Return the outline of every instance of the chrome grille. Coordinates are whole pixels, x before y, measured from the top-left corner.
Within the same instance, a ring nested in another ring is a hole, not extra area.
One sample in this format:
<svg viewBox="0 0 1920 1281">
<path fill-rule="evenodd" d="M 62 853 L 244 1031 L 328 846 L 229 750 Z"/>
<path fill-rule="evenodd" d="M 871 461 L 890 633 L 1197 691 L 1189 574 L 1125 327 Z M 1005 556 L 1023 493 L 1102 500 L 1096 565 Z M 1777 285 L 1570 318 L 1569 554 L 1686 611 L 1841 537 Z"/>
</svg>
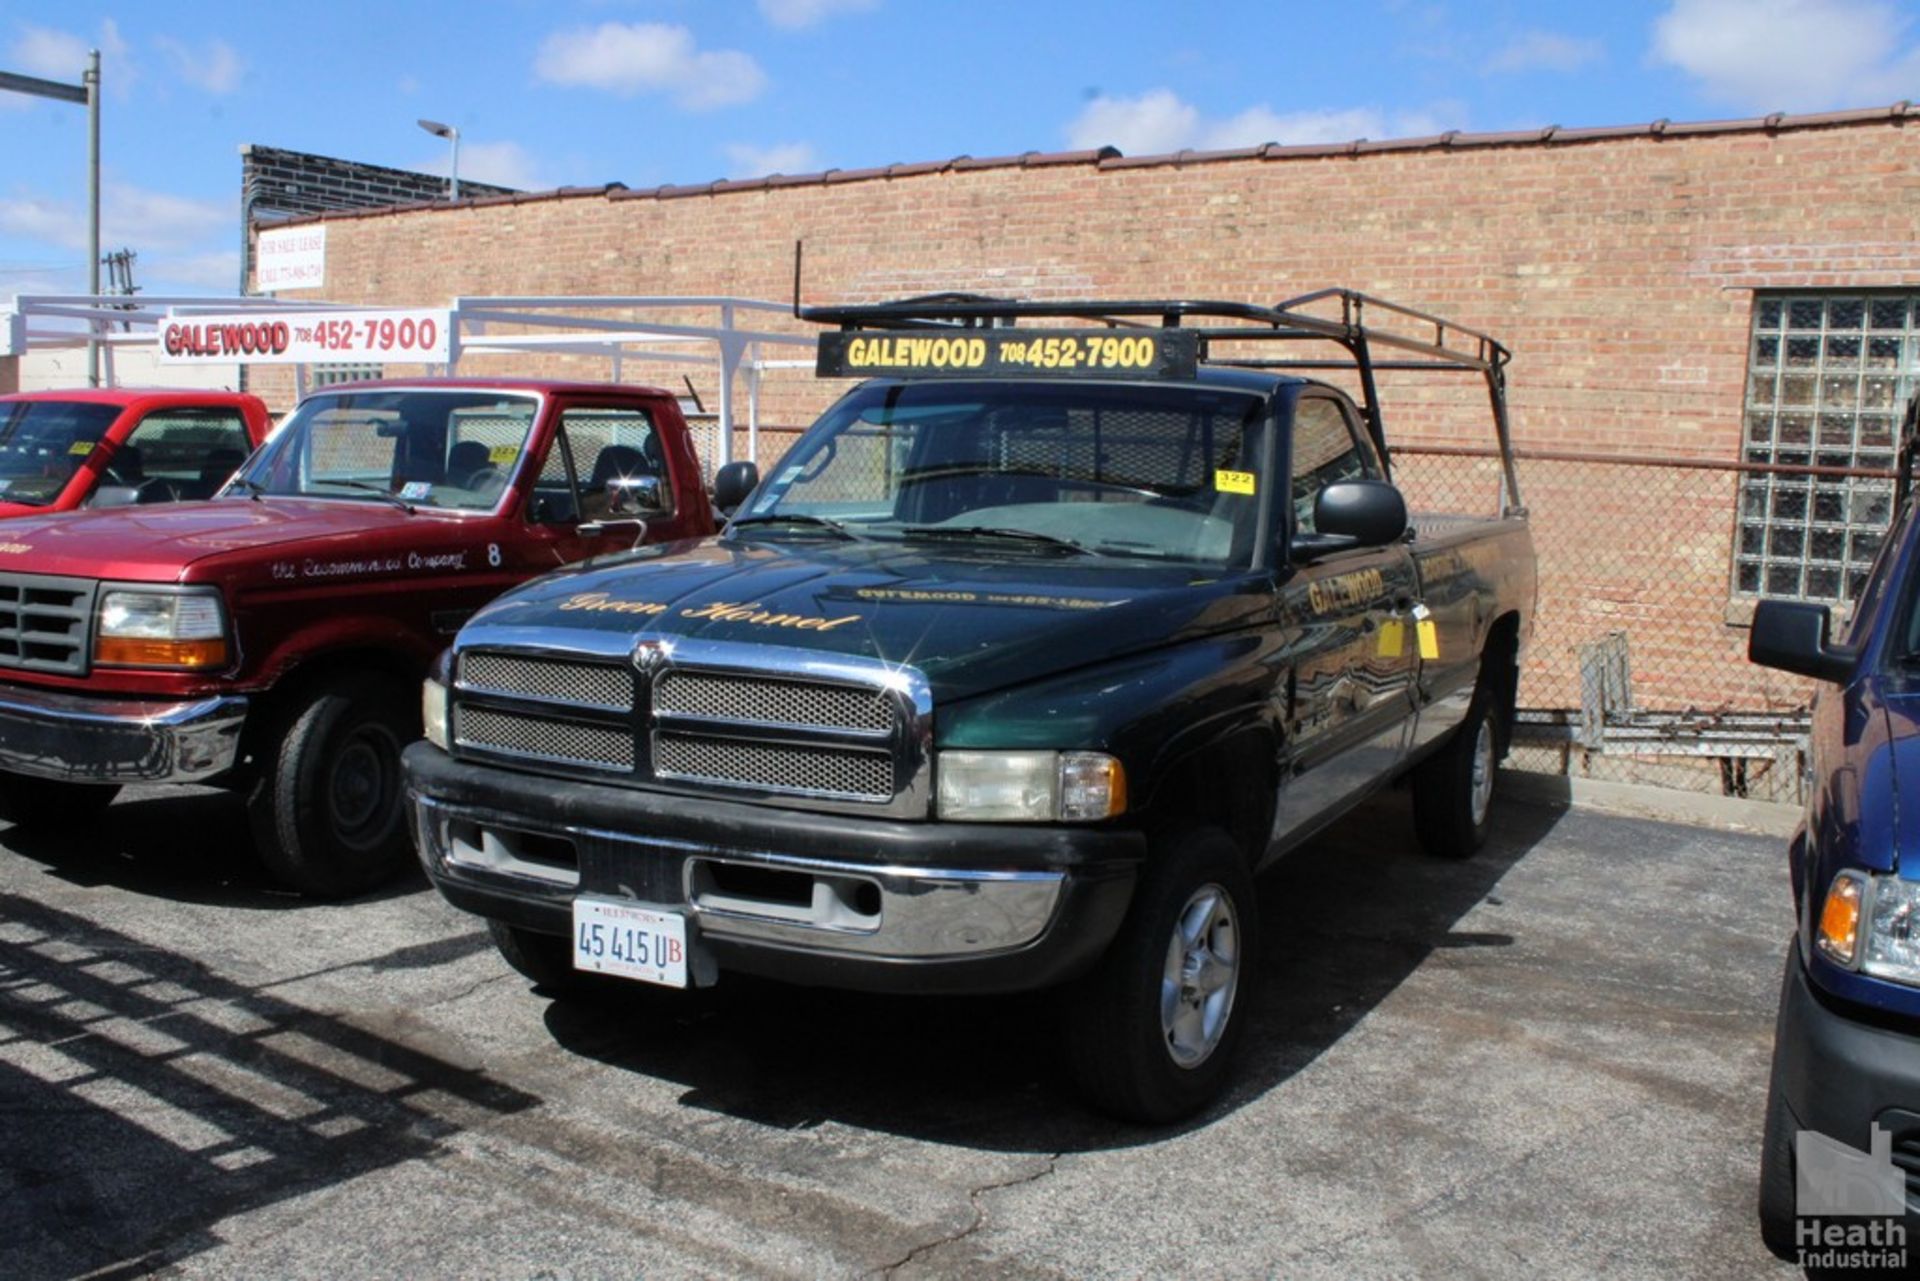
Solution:
<svg viewBox="0 0 1920 1281">
<path fill-rule="evenodd" d="M 631 733 L 621 728 L 510 713 L 462 704 L 453 711 L 453 742 L 458 746 L 559 763 L 627 771 L 634 767 L 634 739 Z"/>
<path fill-rule="evenodd" d="M 79 675 L 87 670 L 90 619 L 97 585 L 91 580 L 20 574 L 0 574 L 0 667 Z"/>
<path fill-rule="evenodd" d="M 490 652 L 472 652 L 461 655 L 457 677 L 461 687 L 515 696 L 614 710 L 630 709 L 634 699 L 634 678 L 631 669 L 604 664 L 591 664 Z"/>
<path fill-rule="evenodd" d="M 656 713 L 763 724 L 844 729 L 884 734 L 892 729 L 895 713 L 887 692 L 875 688 L 727 674 L 715 674 L 677 670 L 664 674 L 656 684 L 653 702 Z"/>
<path fill-rule="evenodd" d="M 887 750 L 855 750 L 799 744 L 780 744 L 705 735 L 662 732 L 654 736 L 654 771 L 659 777 L 736 786 L 751 786 L 786 792 L 803 792 L 876 801 L 891 799 L 894 789 L 892 755 Z"/>
</svg>

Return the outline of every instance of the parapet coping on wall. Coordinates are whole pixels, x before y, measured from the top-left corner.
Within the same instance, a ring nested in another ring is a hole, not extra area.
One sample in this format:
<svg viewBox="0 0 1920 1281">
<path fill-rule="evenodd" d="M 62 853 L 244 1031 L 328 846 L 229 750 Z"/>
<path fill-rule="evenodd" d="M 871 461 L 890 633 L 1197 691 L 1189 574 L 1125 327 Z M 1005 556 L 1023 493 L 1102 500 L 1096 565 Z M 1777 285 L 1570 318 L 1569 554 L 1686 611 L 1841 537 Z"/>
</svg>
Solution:
<svg viewBox="0 0 1920 1281">
<path fill-rule="evenodd" d="M 708 182 L 633 190 L 618 182 L 595 186 L 567 186 L 545 191 L 490 194 L 452 201 L 436 200 L 324 212 L 275 222 L 277 226 L 293 223 L 359 219 L 422 211 L 493 207 L 573 199 L 660 200 L 897 179 L 943 173 L 1081 166 L 1103 171 L 1185 167 L 1226 162 L 1319 159 L 1427 151 L 1464 152 L 1493 148 L 1550 147 L 1636 139 L 1668 140 L 1743 133 L 1775 134 L 1789 131 L 1880 124 L 1902 127 L 1909 119 L 1920 118 L 1920 106 L 1904 100 L 1888 107 L 1696 122 L 1654 121 L 1648 124 L 1570 128 L 1552 125 L 1536 130 L 1477 133 L 1455 131 L 1412 138 L 1307 144 L 1266 144 L 1235 149 L 1195 150 L 1128 158 L 1114 147 L 981 158 L 961 156 L 946 160 Z"/>
</svg>

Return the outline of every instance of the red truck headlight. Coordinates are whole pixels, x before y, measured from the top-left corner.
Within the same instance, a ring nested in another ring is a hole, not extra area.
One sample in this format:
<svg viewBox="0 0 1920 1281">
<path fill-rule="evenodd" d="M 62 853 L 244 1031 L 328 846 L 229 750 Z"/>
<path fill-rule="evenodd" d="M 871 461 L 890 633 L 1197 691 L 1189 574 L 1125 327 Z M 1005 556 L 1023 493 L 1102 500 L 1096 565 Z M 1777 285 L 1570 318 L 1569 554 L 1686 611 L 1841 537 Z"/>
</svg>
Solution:
<svg viewBox="0 0 1920 1281">
<path fill-rule="evenodd" d="M 219 595 L 208 591 L 167 592 L 144 590 L 109 589 L 99 599 L 93 656 L 95 664 L 204 670 L 224 666 L 228 660 L 225 611 Z"/>
</svg>

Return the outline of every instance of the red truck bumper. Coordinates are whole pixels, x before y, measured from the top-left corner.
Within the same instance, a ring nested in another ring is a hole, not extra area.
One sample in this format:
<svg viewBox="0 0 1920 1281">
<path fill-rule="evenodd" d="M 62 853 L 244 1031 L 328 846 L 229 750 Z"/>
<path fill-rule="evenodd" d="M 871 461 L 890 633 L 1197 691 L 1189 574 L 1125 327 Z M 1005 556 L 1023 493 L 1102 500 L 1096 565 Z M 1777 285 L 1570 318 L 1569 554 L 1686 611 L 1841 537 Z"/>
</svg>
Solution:
<svg viewBox="0 0 1920 1281">
<path fill-rule="evenodd" d="M 209 780 L 233 767 L 249 702 L 245 697 L 222 696 L 186 701 L 87 698 L 17 686 L 0 686 L 0 771 L 47 779 L 91 783 L 194 782 Z"/>
</svg>

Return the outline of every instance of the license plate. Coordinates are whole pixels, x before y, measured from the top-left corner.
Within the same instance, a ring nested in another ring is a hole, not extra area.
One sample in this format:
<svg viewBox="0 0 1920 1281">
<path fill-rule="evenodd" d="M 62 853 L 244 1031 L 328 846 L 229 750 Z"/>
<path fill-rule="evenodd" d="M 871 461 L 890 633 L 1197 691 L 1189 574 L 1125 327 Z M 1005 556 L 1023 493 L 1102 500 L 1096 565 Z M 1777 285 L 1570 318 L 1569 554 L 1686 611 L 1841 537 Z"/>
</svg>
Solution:
<svg viewBox="0 0 1920 1281">
<path fill-rule="evenodd" d="M 677 988 L 687 987 L 687 946 L 685 917 L 674 913 L 638 906 L 626 900 L 579 897 L 572 904 L 573 964 L 576 970 L 619 976 Z"/>
</svg>

